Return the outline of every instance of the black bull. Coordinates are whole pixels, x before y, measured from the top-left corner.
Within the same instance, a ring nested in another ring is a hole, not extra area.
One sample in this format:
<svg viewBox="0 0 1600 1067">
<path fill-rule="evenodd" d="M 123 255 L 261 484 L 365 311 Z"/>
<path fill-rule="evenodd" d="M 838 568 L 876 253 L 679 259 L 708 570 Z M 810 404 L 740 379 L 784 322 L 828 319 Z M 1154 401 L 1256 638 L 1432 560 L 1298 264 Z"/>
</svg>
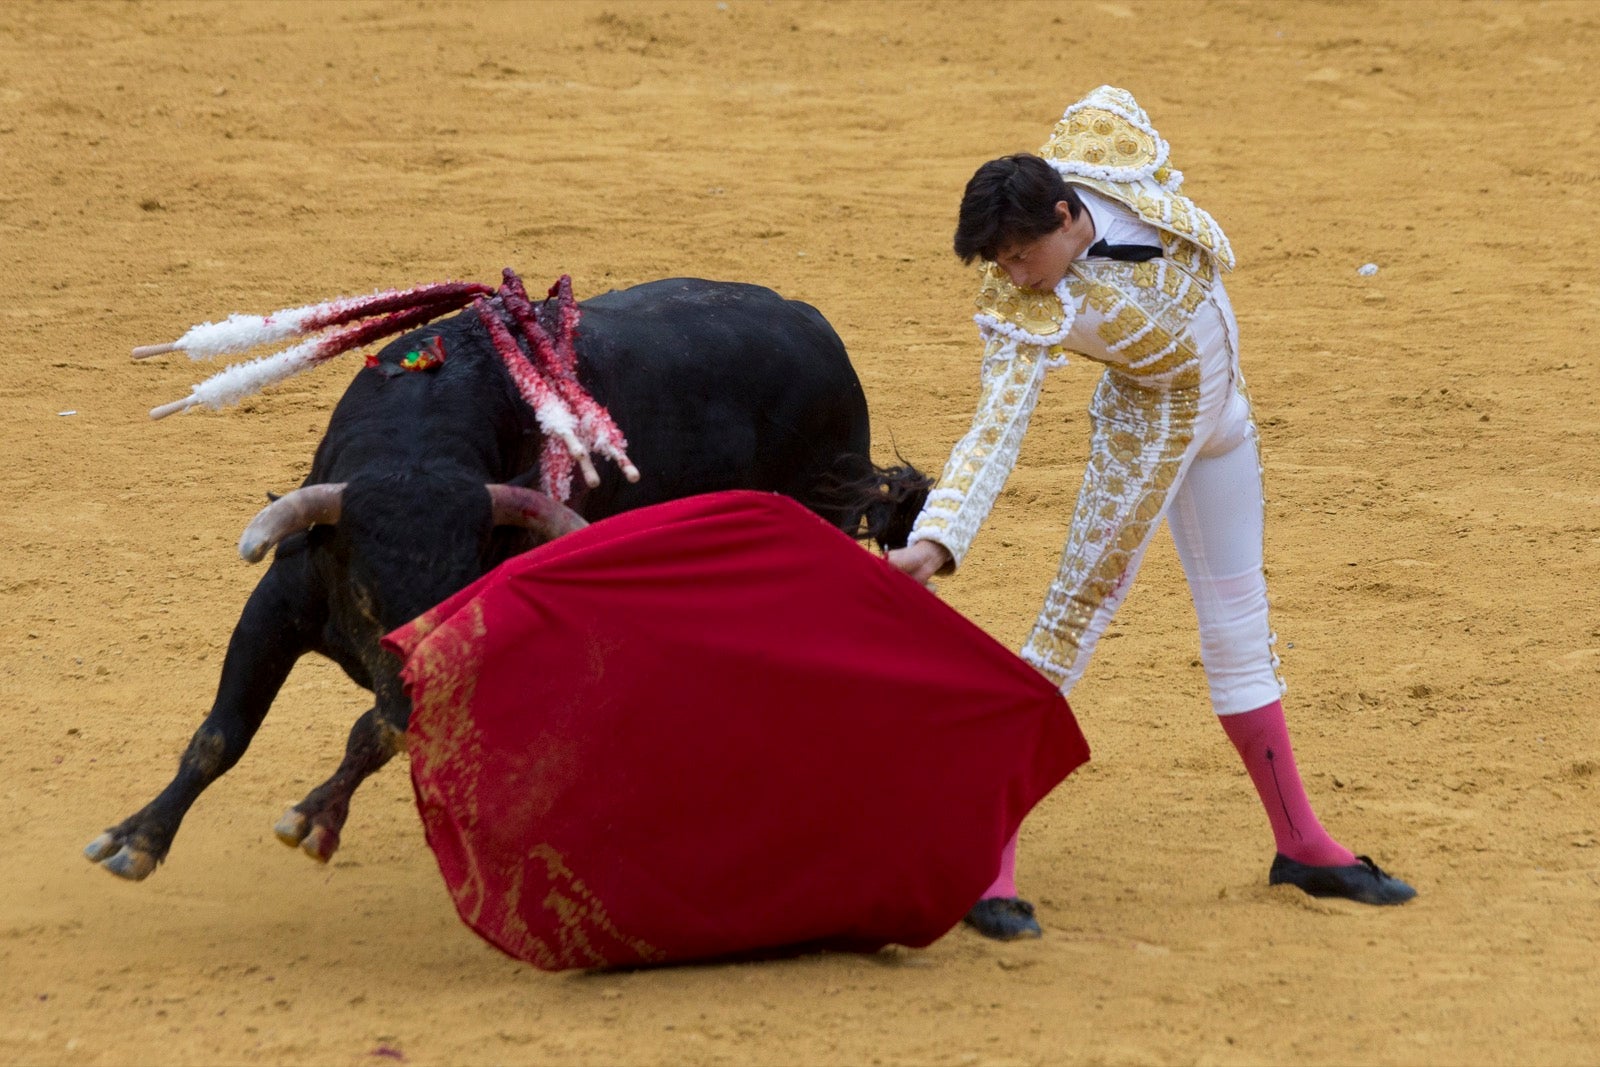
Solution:
<svg viewBox="0 0 1600 1067">
<path fill-rule="evenodd" d="M 88 845 L 86 855 L 120 877 L 142 880 L 165 858 L 181 822 L 202 791 L 241 759 L 293 665 L 306 652 L 322 653 L 375 696 L 374 706 L 356 719 L 339 769 L 285 814 L 275 832 L 322 862 L 336 851 L 354 790 L 401 748 L 411 709 L 392 657 L 378 640 L 515 554 L 561 531 L 554 511 L 514 526 L 491 495 L 536 477 L 542 440 L 536 420 L 515 390 L 478 316 L 469 311 L 406 334 L 383 348 L 378 365 L 359 372 L 339 402 L 315 456 L 304 496 L 331 495 L 334 509 L 302 513 L 300 523 L 240 551 L 257 557 L 276 541 L 276 556 L 245 605 L 229 644 L 214 704 L 184 752 L 175 778 L 153 801 Z M 693 494 L 735 488 L 775 491 L 793 497 L 849 533 L 902 544 L 928 483 L 910 466 L 883 470 L 871 465 L 868 407 L 841 340 L 816 309 L 755 286 L 674 278 L 613 292 L 582 302 L 577 348 L 579 380 L 620 426 L 642 478 L 632 485 L 609 463 L 591 490 L 578 477 L 572 507 L 587 521 Z M 437 335 L 447 359 L 431 371 L 401 372 L 398 360 Z"/>
</svg>

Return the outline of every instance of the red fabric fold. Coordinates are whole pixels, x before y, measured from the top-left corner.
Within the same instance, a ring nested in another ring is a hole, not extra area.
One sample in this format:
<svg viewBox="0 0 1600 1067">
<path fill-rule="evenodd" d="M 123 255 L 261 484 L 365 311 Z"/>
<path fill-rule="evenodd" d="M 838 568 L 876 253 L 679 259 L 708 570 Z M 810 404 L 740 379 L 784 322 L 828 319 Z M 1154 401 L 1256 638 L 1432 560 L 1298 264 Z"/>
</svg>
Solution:
<svg viewBox="0 0 1600 1067">
<path fill-rule="evenodd" d="M 871 951 L 889 943 L 924 946 L 953 927 L 994 877 L 1002 847 L 1031 808 L 1089 754 L 1066 701 L 1048 681 L 944 603 L 793 501 L 770 493 L 728 492 L 685 499 L 613 517 L 514 559 L 384 640 L 406 662 L 402 674 L 415 706 L 409 732 L 413 785 L 426 832 L 463 921 L 506 953 L 547 969 L 667 962 L 801 946 Z"/>
</svg>

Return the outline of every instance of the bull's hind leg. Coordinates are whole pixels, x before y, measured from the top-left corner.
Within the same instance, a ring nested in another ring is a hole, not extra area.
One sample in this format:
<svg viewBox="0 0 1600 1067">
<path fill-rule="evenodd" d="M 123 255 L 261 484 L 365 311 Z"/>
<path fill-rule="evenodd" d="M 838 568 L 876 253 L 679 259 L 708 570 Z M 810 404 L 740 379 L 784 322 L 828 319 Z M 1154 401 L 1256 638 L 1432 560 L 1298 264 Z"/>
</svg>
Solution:
<svg viewBox="0 0 1600 1067">
<path fill-rule="evenodd" d="M 152 802 L 90 843 L 84 850 L 87 857 L 123 879 L 143 880 L 164 860 L 185 814 L 206 788 L 236 763 L 249 745 L 297 658 L 308 649 L 304 567 L 285 567 L 279 561 L 265 574 L 249 599 L 229 643 L 213 708 L 190 740 L 174 779 Z"/>
<path fill-rule="evenodd" d="M 350 731 L 344 758 L 335 774 L 287 811 L 275 826 L 275 835 L 288 846 L 301 848 L 311 858 L 325 864 L 339 847 L 341 830 L 347 819 L 353 794 L 363 781 L 382 767 L 403 745 L 403 736 L 385 721 L 374 706 L 358 718 Z"/>
</svg>

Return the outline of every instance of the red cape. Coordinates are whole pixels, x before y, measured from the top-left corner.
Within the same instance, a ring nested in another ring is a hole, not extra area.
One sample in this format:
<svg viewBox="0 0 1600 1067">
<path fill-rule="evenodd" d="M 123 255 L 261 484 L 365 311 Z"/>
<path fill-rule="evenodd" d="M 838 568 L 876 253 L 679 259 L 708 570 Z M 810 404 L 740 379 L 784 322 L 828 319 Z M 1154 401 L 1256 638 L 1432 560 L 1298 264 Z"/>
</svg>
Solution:
<svg viewBox="0 0 1600 1067">
<path fill-rule="evenodd" d="M 545 969 L 655 963 L 802 946 L 871 951 L 890 943 L 925 946 L 955 925 L 996 875 L 1001 848 L 1033 806 L 1089 755 L 1066 700 L 1046 679 L 924 589 L 786 497 L 731 491 L 686 499 L 609 518 L 516 558 L 387 638 L 414 704 L 409 733 L 413 784 L 426 832 L 463 921 L 506 953 Z"/>
</svg>

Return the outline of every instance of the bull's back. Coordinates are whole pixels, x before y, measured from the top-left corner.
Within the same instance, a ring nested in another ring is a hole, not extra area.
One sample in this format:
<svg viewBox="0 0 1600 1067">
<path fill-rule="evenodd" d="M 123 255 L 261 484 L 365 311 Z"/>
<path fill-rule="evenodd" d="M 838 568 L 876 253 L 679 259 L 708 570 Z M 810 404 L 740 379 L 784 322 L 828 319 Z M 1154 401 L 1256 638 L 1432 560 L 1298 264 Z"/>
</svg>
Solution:
<svg viewBox="0 0 1600 1067">
<path fill-rule="evenodd" d="M 355 477 L 428 469 L 448 470 L 490 481 L 503 481 L 519 474 L 535 461 L 538 451 L 537 425 L 533 414 L 519 398 L 476 311 L 468 310 L 415 329 L 386 344 L 372 361 L 357 374 L 335 408 L 313 465 L 310 481 L 345 481 Z M 402 370 L 403 357 L 428 346 L 436 338 L 445 358 L 441 366 L 419 371 Z"/>
<path fill-rule="evenodd" d="M 779 492 L 822 510 L 817 490 L 841 454 L 869 455 L 870 435 L 866 399 L 839 336 L 816 309 L 757 285 L 670 278 L 612 292 L 582 302 L 578 332 L 579 378 L 624 433 L 642 481 L 630 486 L 612 464 L 601 463 L 602 484 L 579 499 L 580 510 L 590 519 L 698 493 L 740 488 Z M 340 481 L 377 472 L 445 468 L 493 481 L 508 480 L 537 462 L 539 437 L 532 413 L 517 398 L 480 321 L 470 310 L 411 332 L 385 346 L 375 366 L 359 373 L 335 410 L 309 481 Z M 402 356 L 437 336 L 447 354 L 444 366 L 420 374 L 397 371 Z"/>
<path fill-rule="evenodd" d="M 636 487 L 609 476 L 583 509 L 592 518 L 694 493 L 749 487 L 784 493 L 807 503 L 840 454 L 868 455 L 870 435 L 866 399 L 840 337 L 816 309 L 759 286 L 692 279 L 668 279 L 613 292 L 583 302 L 579 337 L 580 371 L 585 385 L 607 409 L 629 440 L 631 454 L 645 476 Z"/>
</svg>

